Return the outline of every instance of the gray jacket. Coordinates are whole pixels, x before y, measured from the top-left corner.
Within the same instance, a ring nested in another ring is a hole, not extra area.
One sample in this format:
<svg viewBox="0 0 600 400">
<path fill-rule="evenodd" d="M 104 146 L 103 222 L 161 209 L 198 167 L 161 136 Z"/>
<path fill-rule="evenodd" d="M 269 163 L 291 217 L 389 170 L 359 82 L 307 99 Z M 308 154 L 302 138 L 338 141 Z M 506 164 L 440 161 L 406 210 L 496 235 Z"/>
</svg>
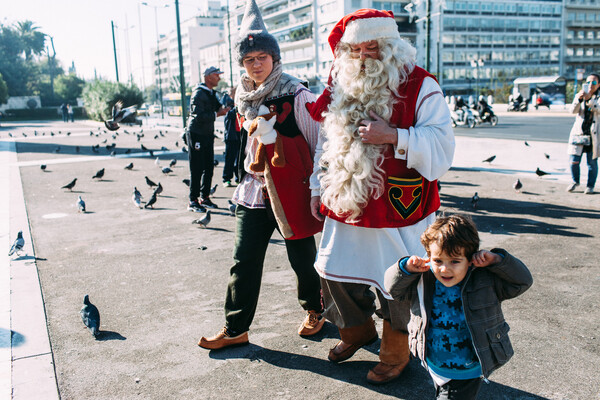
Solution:
<svg viewBox="0 0 600 400">
<path fill-rule="evenodd" d="M 492 252 L 502 255 L 503 259 L 500 263 L 481 268 L 470 268 L 465 278 L 461 292 L 465 319 L 473 340 L 473 345 L 481 365 L 483 374 L 486 378 L 495 370 L 506 363 L 514 353 L 508 335 L 509 327 L 504 318 L 501 307 L 501 301 L 519 296 L 532 285 L 533 279 L 529 270 L 522 262 L 502 249 L 493 249 Z M 396 263 L 386 271 L 384 283 L 387 291 L 397 300 L 403 299 L 407 296 L 411 303 L 411 318 L 408 325 L 410 350 L 415 357 L 425 361 L 427 322 L 431 318 L 432 295 L 436 278 L 431 271 L 420 274 L 405 274 Z"/>
</svg>

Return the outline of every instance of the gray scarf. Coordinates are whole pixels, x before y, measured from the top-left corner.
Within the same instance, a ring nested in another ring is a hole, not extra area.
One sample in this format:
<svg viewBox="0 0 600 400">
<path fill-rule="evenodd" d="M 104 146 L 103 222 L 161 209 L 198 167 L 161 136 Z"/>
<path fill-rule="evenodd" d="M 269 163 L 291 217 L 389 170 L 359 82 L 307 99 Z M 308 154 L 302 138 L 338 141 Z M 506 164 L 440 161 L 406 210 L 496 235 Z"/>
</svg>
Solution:
<svg viewBox="0 0 600 400">
<path fill-rule="evenodd" d="M 251 121 L 258 115 L 258 108 L 264 101 L 268 94 L 272 92 L 279 81 L 283 72 L 281 61 L 274 63 L 272 71 L 265 81 L 258 88 L 254 89 L 254 82 L 245 72 L 241 78 L 241 82 L 236 93 L 236 97 L 235 102 L 238 107 L 239 113 L 244 116 L 246 120 Z"/>
</svg>

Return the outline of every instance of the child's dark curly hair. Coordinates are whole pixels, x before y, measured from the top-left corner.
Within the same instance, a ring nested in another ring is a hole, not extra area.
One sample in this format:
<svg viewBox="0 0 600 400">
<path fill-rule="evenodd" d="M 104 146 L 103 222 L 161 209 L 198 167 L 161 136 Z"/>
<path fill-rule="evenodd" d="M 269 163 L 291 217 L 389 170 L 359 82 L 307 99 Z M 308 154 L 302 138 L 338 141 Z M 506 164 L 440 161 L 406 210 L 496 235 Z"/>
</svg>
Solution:
<svg viewBox="0 0 600 400">
<path fill-rule="evenodd" d="M 466 258 L 470 260 L 473 254 L 479 250 L 480 240 L 476 226 L 470 218 L 464 215 L 456 214 L 457 215 L 445 216 L 437 218 L 435 222 L 429 226 L 421 236 L 421 242 L 430 256 L 430 243 L 437 243 L 441 250 L 451 256 L 461 255 L 463 251 Z"/>
</svg>

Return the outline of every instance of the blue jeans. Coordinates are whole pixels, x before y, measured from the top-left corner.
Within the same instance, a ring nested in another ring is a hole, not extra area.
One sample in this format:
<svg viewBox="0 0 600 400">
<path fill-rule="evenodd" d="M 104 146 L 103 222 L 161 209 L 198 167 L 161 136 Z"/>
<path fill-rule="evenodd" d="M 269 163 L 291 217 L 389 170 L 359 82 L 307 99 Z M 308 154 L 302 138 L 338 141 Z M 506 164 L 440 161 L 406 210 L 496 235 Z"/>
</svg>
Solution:
<svg viewBox="0 0 600 400">
<path fill-rule="evenodd" d="M 592 159 L 592 150 L 583 153 L 580 155 L 570 155 L 571 171 L 573 182 L 579 184 L 580 182 L 580 165 L 583 155 L 586 154 L 586 159 L 588 167 L 588 171 L 587 188 L 594 188 L 598 173 L 598 159 Z"/>
</svg>

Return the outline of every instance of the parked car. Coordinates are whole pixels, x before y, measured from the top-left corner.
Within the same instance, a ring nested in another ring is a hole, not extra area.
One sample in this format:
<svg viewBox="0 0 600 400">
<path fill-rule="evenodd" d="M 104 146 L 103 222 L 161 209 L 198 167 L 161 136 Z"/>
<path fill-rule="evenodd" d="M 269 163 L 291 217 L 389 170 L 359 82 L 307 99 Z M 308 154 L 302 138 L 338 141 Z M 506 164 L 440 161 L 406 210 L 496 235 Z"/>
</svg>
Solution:
<svg viewBox="0 0 600 400">
<path fill-rule="evenodd" d="M 137 110 L 137 116 L 149 116 L 150 112 L 150 111 L 147 105 L 145 104 L 144 104 L 139 108 Z"/>
<path fill-rule="evenodd" d="M 149 106 L 149 112 L 154 114 L 155 113 L 159 113 L 161 112 L 161 108 L 160 104 L 153 104 Z"/>
</svg>

